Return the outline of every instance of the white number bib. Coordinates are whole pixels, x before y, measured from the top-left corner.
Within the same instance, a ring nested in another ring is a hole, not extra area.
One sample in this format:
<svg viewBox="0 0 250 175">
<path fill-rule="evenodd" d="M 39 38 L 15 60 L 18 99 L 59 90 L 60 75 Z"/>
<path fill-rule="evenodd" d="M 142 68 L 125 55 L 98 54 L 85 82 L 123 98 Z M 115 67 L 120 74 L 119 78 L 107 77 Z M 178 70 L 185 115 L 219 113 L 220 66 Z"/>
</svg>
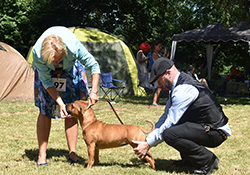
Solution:
<svg viewBox="0 0 250 175">
<path fill-rule="evenodd" d="M 55 86 L 57 91 L 64 92 L 66 91 L 66 79 L 64 78 L 58 78 L 60 79 L 56 78 L 52 78 L 53 83 L 54 81 L 54 86 Z"/>
</svg>

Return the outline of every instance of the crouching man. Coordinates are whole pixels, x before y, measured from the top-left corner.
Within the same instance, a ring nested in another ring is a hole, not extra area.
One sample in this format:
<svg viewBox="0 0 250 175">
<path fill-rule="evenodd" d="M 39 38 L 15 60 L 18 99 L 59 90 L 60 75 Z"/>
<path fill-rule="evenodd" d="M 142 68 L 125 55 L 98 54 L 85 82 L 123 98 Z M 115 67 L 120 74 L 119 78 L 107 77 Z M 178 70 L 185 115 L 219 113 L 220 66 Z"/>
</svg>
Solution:
<svg viewBox="0 0 250 175">
<path fill-rule="evenodd" d="M 164 141 L 169 145 L 179 151 L 182 159 L 178 161 L 174 161 L 174 165 L 185 166 L 190 166 L 194 167 L 191 173 L 194 174 L 210 174 L 218 166 L 219 160 L 214 153 L 213 153 L 204 147 L 216 147 L 223 143 L 231 133 L 228 123 L 228 119 L 222 110 L 222 108 L 212 93 L 200 83 L 185 73 L 183 72 L 180 73 L 171 60 L 164 58 L 160 58 L 155 61 L 151 72 L 150 83 L 157 81 L 161 84 L 163 88 L 170 91 L 170 96 L 167 102 L 164 113 L 154 127 L 156 129 L 149 134 L 145 142 L 141 142 L 133 141 L 138 146 L 133 149 L 139 158 L 143 158 L 147 152 L 151 147 L 155 146 Z"/>
</svg>

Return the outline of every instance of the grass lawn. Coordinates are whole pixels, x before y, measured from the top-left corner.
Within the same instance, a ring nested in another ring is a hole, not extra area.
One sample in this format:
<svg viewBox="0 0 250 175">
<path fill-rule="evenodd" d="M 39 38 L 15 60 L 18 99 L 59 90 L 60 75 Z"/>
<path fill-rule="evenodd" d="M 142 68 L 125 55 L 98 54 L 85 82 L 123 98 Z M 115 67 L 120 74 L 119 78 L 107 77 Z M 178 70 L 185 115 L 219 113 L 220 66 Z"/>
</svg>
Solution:
<svg viewBox="0 0 250 175">
<path fill-rule="evenodd" d="M 187 168 L 178 168 L 172 165 L 172 161 L 180 159 L 179 153 L 174 149 L 164 143 L 150 149 L 155 159 L 157 171 L 153 171 L 148 163 L 144 163 L 138 159 L 130 146 L 126 146 L 117 148 L 100 150 L 100 164 L 94 166 L 89 170 L 86 169 L 87 161 L 87 149 L 83 140 L 80 128 L 79 129 L 77 149 L 77 153 L 83 161 L 79 164 L 72 166 L 67 161 L 68 152 L 64 130 L 64 120 L 60 119 L 52 121 L 52 125 L 47 153 L 49 167 L 37 167 L 36 162 L 38 154 L 38 145 L 36 137 L 36 122 L 39 109 L 35 107 L 33 102 L 0 102 L 0 115 L 1 119 L 0 126 L 0 174 L 8 175 L 21 174 L 67 174 L 103 174 L 126 174 L 133 175 L 154 174 L 159 175 L 164 174 L 168 175 L 183 174 L 188 174 Z M 225 175 L 237 175 L 250 174 L 250 138 L 249 134 L 250 118 L 250 98 L 230 98 L 218 97 L 229 120 L 229 124 L 233 135 L 219 147 L 210 149 L 216 154 L 220 160 L 219 167 L 220 168 L 212 174 Z M 150 129 L 150 125 L 144 121 L 148 119 L 156 122 L 164 110 L 164 106 L 166 99 L 162 98 L 160 102 L 163 106 L 151 107 L 152 98 L 149 99 L 140 97 L 125 97 L 124 100 L 113 105 L 122 121 L 126 124 L 138 125 Z M 107 102 L 99 101 L 93 108 L 98 119 L 107 123 L 119 124 L 118 120 Z"/>
</svg>

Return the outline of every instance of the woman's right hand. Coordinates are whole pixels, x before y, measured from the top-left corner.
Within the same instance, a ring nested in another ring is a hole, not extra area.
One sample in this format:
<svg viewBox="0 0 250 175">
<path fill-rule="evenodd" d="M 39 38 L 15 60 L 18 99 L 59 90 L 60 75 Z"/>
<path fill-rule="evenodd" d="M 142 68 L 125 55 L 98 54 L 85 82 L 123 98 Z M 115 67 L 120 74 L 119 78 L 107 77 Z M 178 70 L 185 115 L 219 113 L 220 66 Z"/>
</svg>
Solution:
<svg viewBox="0 0 250 175">
<path fill-rule="evenodd" d="M 56 90 L 57 89 L 53 86 L 48 88 L 47 87 L 47 91 L 54 100 L 56 101 L 60 108 L 60 114 L 61 118 L 64 118 L 62 119 L 70 117 L 70 114 L 69 116 L 66 110 L 66 107 L 62 99 Z"/>
<path fill-rule="evenodd" d="M 60 106 L 59 104 L 60 110 L 60 115 L 62 119 L 68 118 L 72 116 L 68 115 L 66 108 L 66 105 L 65 104 L 61 104 Z"/>
</svg>

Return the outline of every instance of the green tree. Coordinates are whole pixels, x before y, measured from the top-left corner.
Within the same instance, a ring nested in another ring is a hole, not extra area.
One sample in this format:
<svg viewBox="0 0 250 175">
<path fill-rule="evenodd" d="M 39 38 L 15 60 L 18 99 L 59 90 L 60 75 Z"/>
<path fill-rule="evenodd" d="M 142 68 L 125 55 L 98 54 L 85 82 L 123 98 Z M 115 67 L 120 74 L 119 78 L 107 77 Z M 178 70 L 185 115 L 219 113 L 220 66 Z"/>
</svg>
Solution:
<svg viewBox="0 0 250 175">
<path fill-rule="evenodd" d="M 1 30 L 0 35 L 1 41 L 5 42 L 9 44 L 21 52 L 28 48 L 27 42 L 28 42 L 30 38 L 26 37 L 25 36 L 26 27 L 25 26 L 29 25 L 30 21 L 29 17 L 28 15 L 31 9 L 30 7 L 31 3 L 30 1 L 12 0 L 2 0 L 0 3 L 1 8 L 0 9 L 0 26 Z"/>
<path fill-rule="evenodd" d="M 26 56 L 29 48 L 48 27 L 59 25 L 69 27 L 73 26 L 90 27 L 94 27 L 106 31 L 115 35 L 126 41 L 126 42 L 132 49 L 134 53 L 138 50 L 140 43 L 145 41 L 151 44 L 155 40 L 160 39 L 164 45 L 170 46 L 173 34 L 180 33 L 189 30 L 202 27 L 215 22 L 223 22 L 229 26 L 236 22 L 244 21 L 250 22 L 249 12 L 250 6 L 250 0 L 192 0 L 103 0 L 88 0 L 84 1 L 80 0 L 2 0 L 0 3 L 0 23 L 1 31 L 0 35 L 1 41 L 8 43 L 19 51 L 22 55 Z M 233 65 L 239 64 L 243 65 L 245 54 L 247 47 L 246 43 L 238 43 L 236 48 L 242 48 L 244 51 L 236 53 L 234 49 L 235 44 L 228 43 L 225 47 L 221 45 L 215 64 L 221 69 L 225 63 L 229 63 Z M 202 43 L 187 43 L 183 42 L 178 45 L 178 51 L 177 56 L 181 62 L 186 63 L 195 62 L 199 54 L 205 55 L 205 45 Z"/>
</svg>

